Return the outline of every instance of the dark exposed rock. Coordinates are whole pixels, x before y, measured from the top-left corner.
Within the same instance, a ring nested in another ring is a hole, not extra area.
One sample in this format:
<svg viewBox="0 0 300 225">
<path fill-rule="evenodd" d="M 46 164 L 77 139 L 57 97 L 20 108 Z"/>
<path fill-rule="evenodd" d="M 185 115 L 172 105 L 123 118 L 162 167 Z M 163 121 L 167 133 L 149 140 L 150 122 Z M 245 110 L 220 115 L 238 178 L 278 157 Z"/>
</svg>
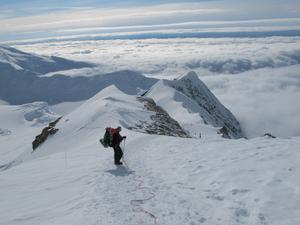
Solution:
<svg viewBox="0 0 300 225">
<path fill-rule="evenodd" d="M 33 152 L 39 145 L 40 145 L 44 142 L 45 142 L 49 135 L 54 135 L 58 130 L 55 126 L 59 121 L 62 117 L 60 117 L 55 120 L 55 121 L 49 123 L 49 126 L 45 127 L 42 131 L 41 134 L 37 135 L 35 139 L 32 143 Z"/>
<path fill-rule="evenodd" d="M 11 133 L 13 132 L 7 129 L 4 129 L 0 128 L 0 136 L 5 136 L 13 134 Z"/>
<path fill-rule="evenodd" d="M 272 138 L 276 138 L 276 136 L 274 136 L 270 133 L 265 133 L 264 136 Z"/>
<path fill-rule="evenodd" d="M 227 127 L 224 126 L 220 129 L 219 129 L 218 133 L 222 135 L 223 138 L 230 138 Z"/>
<path fill-rule="evenodd" d="M 154 134 L 172 136 L 188 138 L 190 138 L 190 137 L 181 127 L 177 121 L 170 117 L 168 113 L 163 109 L 159 106 L 157 106 L 153 99 L 144 97 L 137 97 L 137 100 L 143 103 L 144 103 L 144 107 L 149 111 L 156 113 L 150 117 L 153 122 L 145 121 L 139 121 L 139 123 L 134 127 L 129 127 L 129 129 L 143 131 L 149 134 Z"/>
</svg>

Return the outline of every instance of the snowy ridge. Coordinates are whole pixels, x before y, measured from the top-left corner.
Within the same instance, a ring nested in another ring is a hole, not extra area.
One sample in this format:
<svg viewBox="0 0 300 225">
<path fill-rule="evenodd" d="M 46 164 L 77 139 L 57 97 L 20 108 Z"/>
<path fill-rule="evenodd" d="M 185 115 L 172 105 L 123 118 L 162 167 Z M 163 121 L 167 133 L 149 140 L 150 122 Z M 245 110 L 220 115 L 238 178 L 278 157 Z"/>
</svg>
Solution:
<svg viewBox="0 0 300 225">
<path fill-rule="evenodd" d="M 114 86 L 109 86 L 98 93 L 76 109 L 64 117 L 57 123 L 56 127 L 59 131 L 55 136 L 50 138 L 37 149 L 35 155 L 53 154 L 61 149 L 70 149 L 74 142 L 73 140 L 77 138 L 79 139 L 86 138 L 85 130 L 99 130 L 97 140 L 99 135 L 104 133 L 106 126 L 116 127 L 120 125 L 133 131 L 138 132 L 181 137 L 189 137 L 182 129 L 177 122 L 170 117 L 166 112 L 147 107 L 143 98 L 136 98 L 136 96 L 126 94 Z M 48 104 L 41 102 L 36 102 L 21 106 L 25 120 L 30 122 L 31 126 L 35 124 L 44 125 L 60 117 L 48 109 Z M 14 160 L 8 163 L 5 169 L 19 164 L 32 159 L 30 144 L 29 142 L 25 151 Z M 59 145 L 60 148 L 54 147 Z"/>
<path fill-rule="evenodd" d="M 63 117 L 62 121 L 58 123 L 56 127 L 60 130 L 56 137 L 62 136 L 66 145 L 70 144 L 66 138 L 68 135 L 73 134 L 70 138 L 72 143 L 74 132 L 82 138 L 81 133 L 85 133 L 85 130 L 99 130 L 100 134 L 98 132 L 97 135 L 103 134 L 105 129 L 108 125 L 114 127 L 121 125 L 126 128 L 143 133 L 148 133 L 146 129 L 138 124 L 153 124 L 153 128 L 159 126 L 161 123 L 152 119 L 156 112 L 146 108 L 143 102 L 136 98 L 136 96 L 126 94 L 113 85 L 104 89 L 69 114 Z M 177 136 L 181 135 L 175 135 L 175 127 L 172 134 L 166 133 L 166 135 Z M 164 121 L 160 122 L 165 124 L 168 125 L 168 121 Z M 152 134 L 162 134 L 157 132 Z M 134 129 L 138 127 L 140 129 Z"/>
<path fill-rule="evenodd" d="M 181 123 L 184 128 L 189 131 L 191 135 L 200 137 L 198 136 L 202 135 L 198 132 L 204 129 L 210 133 L 216 133 L 216 130 L 211 129 L 211 127 L 204 125 L 207 124 L 217 128 L 226 127 L 229 137 L 234 138 L 239 138 L 244 137 L 243 133 L 237 120 L 231 112 L 221 104 L 217 98 L 213 95 L 202 81 L 198 77 L 196 73 L 190 72 L 185 76 L 178 80 L 171 81 L 167 80 L 163 80 L 159 82 L 151 88 L 151 89 L 146 95 L 152 98 L 161 106 L 169 112 L 171 116 L 172 116 Z"/>
</svg>

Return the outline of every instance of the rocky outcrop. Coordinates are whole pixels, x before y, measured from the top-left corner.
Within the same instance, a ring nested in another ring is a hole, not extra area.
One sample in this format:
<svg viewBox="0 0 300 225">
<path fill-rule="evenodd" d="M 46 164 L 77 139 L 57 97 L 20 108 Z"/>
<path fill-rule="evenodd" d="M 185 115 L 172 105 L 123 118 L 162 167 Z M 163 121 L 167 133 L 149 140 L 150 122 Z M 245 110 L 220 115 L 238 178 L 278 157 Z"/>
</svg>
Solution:
<svg viewBox="0 0 300 225">
<path fill-rule="evenodd" d="M 62 117 L 60 117 L 55 120 L 55 121 L 49 123 L 49 126 L 45 127 L 42 131 L 41 134 L 37 135 L 35 139 L 32 143 L 33 152 L 34 151 L 35 151 L 37 147 L 41 145 L 44 141 L 45 142 L 49 135 L 54 135 L 58 130 L 55 126 L 59 121 Z"/>
<path fill-rule="evenodd" d="M 0 128 L 0 136 L 7 136 L 12 134 L 12 132 L 10 130 L 6 129 L 4 129 Z"/>
<path fill-rule="evenodd" d="M 265 133 L 263 136 L 271 138 L 276 138 L 276 136 L 275 136 L 270 133 Z"/>
<path fill-rule="evenodd" d="M 229 133 L 227 127 L 224 126 L 218 130 L 218 133 L 221 134 L 222 137 L 225 138 L 230 138 Z"/>
<path fill-rule="evenodd" d="M 163 109 L 155 103 L 153 99 L 145 97 L 137 97 L 137 100 L 143 103 L 146 110 L 155 113 L 149 118 L 152 120 L 151 122 L 147 121 L 140 121 L 133 127 L 128 127 L 128 129 L 134 130 L 136 131 L 145 132 L 149 134 L 153 134 L 171 136 L 187 138 L 191 138 L 190 137 L 181 127 L 177 121 L 170 117 L 168 113 Z"/>
</svg>

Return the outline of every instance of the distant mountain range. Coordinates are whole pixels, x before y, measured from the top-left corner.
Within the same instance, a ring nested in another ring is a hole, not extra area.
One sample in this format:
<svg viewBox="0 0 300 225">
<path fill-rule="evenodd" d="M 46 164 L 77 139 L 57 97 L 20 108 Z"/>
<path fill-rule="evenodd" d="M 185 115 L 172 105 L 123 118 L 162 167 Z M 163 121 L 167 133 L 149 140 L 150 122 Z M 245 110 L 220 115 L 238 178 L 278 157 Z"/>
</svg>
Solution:
<svg viewBox="0 0 300 225">
<path fill-rule="evenodd" d="M 23 52 L 10 47 L 0 46 L 0 99 L 12 104 L 22 104 L 37 101 L 45 101 L 52 104 L 69 101 L 78 101 L 88 99 L 107 86 L 114 84 L 121 90 L 129 94 L 135 94 L 141 89 L 148 89 L 158 80 L 151 78 L 147 78 L 140 74 L 133 71 L 120 71 L 107 74 L 96 74 L 91 77 L 86 77 L 83 72 L 82 76 L 73 77 L 62 75 L 58 71 L 71 69 L 75 69 L 87 67 L 93 67 L 94 65 L 89 63 L 73 61 L 57 57 L 53 57 L 39 56 Z M 58 72 L 51 76 L 43 76 L 50 72 Z"/>
</svg>

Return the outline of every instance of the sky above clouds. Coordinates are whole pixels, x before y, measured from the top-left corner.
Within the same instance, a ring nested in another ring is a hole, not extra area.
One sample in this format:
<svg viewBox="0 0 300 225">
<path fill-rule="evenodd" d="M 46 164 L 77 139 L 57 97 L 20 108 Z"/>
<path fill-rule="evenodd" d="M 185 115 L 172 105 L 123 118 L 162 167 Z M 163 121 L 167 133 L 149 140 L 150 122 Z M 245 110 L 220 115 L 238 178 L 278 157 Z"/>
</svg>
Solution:
<svg viewBox="0 0 300 225">
<path fill-rule="evenodd" d="M 0 0 L 0 41 L 6 41 L 27 38 L 39 38 L 51 36 L 72 35 L 86 33 L 91 34 L 94 29 L 114 29 L 114 32 L 124 31 L 124 28 L 130 28 L 130 31 L 139 31 L 145 26 L 149 28 L 162 25 L 189 23 L 206 23 L 214 21 L 222 22 L 225 21 L 233 21 L 254 20 L 259 21 L 267 19 L 274 20 L 273 25 L 287 18 L 300 18 L 300 2 L 296 0 L 253 0 L 249 1 L 227 0 L 191 0 L 187 1 L 177 0 L 117 0 L 113 1 L 103 0 L 67 0 L 63 1 L 53 0 L 46 0 L 42 1 L 34 0 Z M 292 25 L 294 29 L 299 29 L 300 25 L 299 21 L 296 23 L 292 21 L 288 26 Z"/>
</svg>

